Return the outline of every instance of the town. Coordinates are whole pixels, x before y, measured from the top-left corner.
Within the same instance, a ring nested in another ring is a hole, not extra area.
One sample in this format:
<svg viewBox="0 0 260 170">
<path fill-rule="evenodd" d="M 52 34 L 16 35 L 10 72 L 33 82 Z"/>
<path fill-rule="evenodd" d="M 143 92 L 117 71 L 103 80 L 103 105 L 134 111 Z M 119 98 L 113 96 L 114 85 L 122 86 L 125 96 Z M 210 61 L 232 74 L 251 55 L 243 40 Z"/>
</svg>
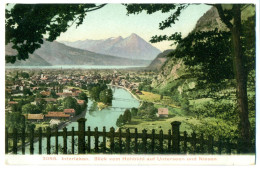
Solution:
<svg viewBox="0 0 260 170">
<path fill-rule="evenodd" d="M 6 87 L 5 91 L 6 97 L 6 103 L 5 107 L 6 111 L 7 125 L 12 123 L 14 119 L 18 122 L 17 125 L 19 125 L 20 116 L 23 115 L 26 119 L 28 124 L 33 124 L 37 127 L 52 127 L 56 125 L 60 126 L 85 116 L 88 102 L 88 98 L 90 98 L 97 102 L 100 110 L 111 105 L 113 99 L 112 94 L 109 90 L 108 86 L 117 86 L 125 89 L 133 95 L 137 100 L 141 101 L 138 95 L 142 95 L 139 85 L 147 78 L 153 78 L 155 74 L 150 71 L 148 75 L 144 70 L 139 73 L 135 71 L 108 70 L 104 71 L 92 70 L 73 70 L 73 75 L 71 70 L 11 70 L 6 69 Z M 157 113 L 157 117 L 168 117 L 168 108 L 160 108 L 158 109 L 152 108 L 153 118 Z M 117 124 L 119 127 L 130 121 L 126 117 L 125 121 L 121 120 Z M 146 109 L 149 104 L 144 103 L 141 108 Z"/>
</svg>

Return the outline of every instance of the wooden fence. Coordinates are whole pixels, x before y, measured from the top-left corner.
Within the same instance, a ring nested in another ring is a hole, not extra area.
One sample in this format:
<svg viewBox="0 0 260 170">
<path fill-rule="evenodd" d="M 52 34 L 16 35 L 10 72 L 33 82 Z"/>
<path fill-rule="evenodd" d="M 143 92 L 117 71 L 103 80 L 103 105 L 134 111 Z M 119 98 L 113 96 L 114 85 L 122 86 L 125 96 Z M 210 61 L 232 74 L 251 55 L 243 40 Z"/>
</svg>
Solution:
<svg viewBox="0 0 260 170">
<path fill-rule="evenodd" d="M 61 131 L 58 131 L 58 128 L 52 129 L 48 127 L 44 133 L 41 127 L 36 131 L 32 127 L 29 132 L 25 132 L 25 127 L 19 132 L 14 128 L 12 133 L 8 133 L 8 129 L 6 127 L 5 140 L 5 154 L 17 154 L 18 148 L 21 148 L 21 154 L 25 154 L 25 145 L 29 142 L 30 154 L 34 154 L 34 143 L 37 139 L 38 145 L 38 154 L 42 154 L 43 144 L 41 139 L 46 138 L 47 154 L 77 154 L 96 153 L 106 153 L 111 154 L 115 153 L 122 154 L 120 153 L 135 154 L 185 154 L 189 153 L 194 154 L 223 154 L 240 153 L 239 143 L 231 143 L 229 139 L 223 139 L 220 135 L 216 141 L 212 136 L 203 137 L 203 133 L 199 135 L 195 133 L 188 135 L 186 131 L 184 133 L 180 133 L 180 122 L 175 121 L 171 123 L 172 128 L 166 136 L 161 129 L 158 134 L 156 134 L 154 128 L 149 135 L 145 129 L 139 134 L 136 128 L 133 134 L 128 128 L 123 133 L 120 127 L 116 133 L 114 128 L 112 126 L 109 132 L 107 132 L 105 127 L 103 127 L 103 131 L 99 131 L 97 127 L 92 132 L 89 126 L 86 130 L 85 127 L 86 119 L 82 118 L 78 120 L 78 131 L 75 131 L 73 126 L 71 131 L 68 131 L 66 127 Z M 51 153 L 51 137 L 55 137 L 55 150 Z M 62 152 L 59 152 L 59 137 L 63 138 Z M 70 148 L 68 148 L 68 140 L 70 137 L 71 141 Z M 94 138 L 94 142 L 91 143 L 91 138 Z M 68 153 L 68 149 L 71 151 Z M 75 151 L 77 148 L 77 153 Z"/>
</svg>

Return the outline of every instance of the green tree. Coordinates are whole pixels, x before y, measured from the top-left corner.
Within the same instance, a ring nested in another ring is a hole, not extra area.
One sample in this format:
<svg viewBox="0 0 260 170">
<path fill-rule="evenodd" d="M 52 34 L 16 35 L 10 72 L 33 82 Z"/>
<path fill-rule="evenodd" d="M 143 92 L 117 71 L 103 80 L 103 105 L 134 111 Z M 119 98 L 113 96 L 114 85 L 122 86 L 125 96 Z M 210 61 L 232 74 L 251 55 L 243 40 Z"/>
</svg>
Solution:
<svg viewBox="0 0 260 170">
<path fill-rule="evenodd" d="M 95 87 L 91 88 L 90 93 L 90 97 L 96 101 L 99 101 L 99 99 L 100 87 L 96 86 L 98 87 Z"/>
<path fill-rule="evenodd" d="M 27 95 L 31 96 L 33 93 L 29 90 L 31 89 L 25 88 L 23 90 L 23 95 L 26 96 Z"/>
<path fill-rule="evenodd" d="M 24 78 L 28 79 L 30 77 L 28 73 L 26 72 L 22 72 L 21 74 L 22 78 Z"/>
<path fill-rule="evenodd" d="M 87 86 L 84 84 L 82 84 L 81 88 L 85 90 L 87 90 Z"/>
<path fill-rule="evenodd" d="M 24 117 L 21 113 L 17 112 L 6 112 L 6 116 L 5 123 L 8 128 L 11 129 L 15 128 L 19 130 L 23 127 L 25 126 L 24 121 L 25 118 Z"/>
<path fill-rule="evenodd" d="M 124 115 L 120 115 L 116 122 L 116 124 L 118 127 L 122 127 L 124 125 L 123 116 Z"/>
<path fill-rule="evenodd" d="M 151 108 L 153 109 L 149 112 L 148 113 L 148 118 L 153 119 L 157 118 L 156 117 L 156 115 L 157 109 L 155 108 Z"/>
<path fill-rule="evenodd" d="M 142 116 L 141 117 L 149 120 L 150 119 L 154 119 L 156 115 L 157 111 L 157 109 L 155 108 L 153 103 L 145 102 L 143 102 L 142 106 L 138 109 L 138 113 L 137 111 L 138 116 Z"/>
<path fill-rule="evenodd" d="M 75 107 L 77 103 L 76 99 L 72 98 L 74 97 L 68 96 L 70 97 L 65 97 L 63 101 L 64 110 L 65 109 L 74 108 Z"/>
<path fill-rule="evenodd" d="M 54 90 L 51 90 L 50 93 L 50 97 L 54 98 L 58 98 L 58 96 Z"/>
<path fill-rule="evenodd" d="M 134 107 L 132 108 L 131 109 L 131 115 L 133 116 L 137 116 L 138 109 Z"/>
<path fill-rule="evenodd" d="M 111 89 L 106 89 L 102 91 L 101 91 L 99 95 L 99 100 L 104 103 L 108 105 L 111 105 L 112 103 L 113 96 L 112 91 Z"/>
<path fill-rule="evenodd" d="M 112 104 L 113 96 L 112 88 L 111 90 L 110 87 L 107 91 L 107 102 L 110 104 Z"/>
<path fill-rule="evenodd" d="M 104 90 L 100 92 L 99 96 L 99 100 L 104 103 L 107 104 L 108 102 L 107 92 L 108 91 Z"/>
<path fill-rule="evenodd" d="M 160 96 L 160 100 L 163 100 L 164 95 L 163 97 L 162 93 Z"/>
<path fill-rule="evenodd" d="M 64 109 L 74 109 L 76 113 L 76 115 L 77 115 L 81 114 L 82 110 L 81 111 L 81 106 L 78 104 L 76 99 L 70 96 L 65 98 L 64 97 L 63 104 Z"/>
<path fill-rule="evenodd" d="M 128 110 L 127 115 L 127 122 L 130 123 L 132 119 L 132 117 L 131 113 L 129 109 L 126 110 Z"/>
<path fill-rule="evenodd" d="M 36 106 L 37 105 L 35 105 L 28 103 L 29 104 L 24 104 L 26 105 L 22 106 L 22 113 L 27 114 L 31 114 L 40 113 L 40 112 Z"/>
<path fill-rule="evenodd" d="M 44 98 L 46 96 L 42 95 L 38 90 L 36 93 L 36 98 Z"/>
<path fill-rule="evenodd" d="M 44 110 L 46 106 L 47 102 L 43 99 L 40 99 L 37 103 L 36 101 L 36 105 L 39 109 L 40 110 Z"/>
<path fill-rule="evenodd" d="M 129 109 L 126 109 L 123 115 L 123 122 L 124 124 L 128 122 L 129 124 L 131 121 L 131 113 Z"/>
<path fill-rule="evenodd" d="M 79 92 L 78 99 L 83 100 L 85 100 L 86 103 L 88 103 L 88 98 L 86 94 L 87 93 L 81 92 L 80 94 Z"/>
<path fill-rule="evenodd" d="M 189 101 L 187 97 L 182 97 L 181 100 L 181 107 L 185 114 L 188 115 L 190 114 L 190 110 Z"/>
<path fill-rule="evenodd" d="M 17 112 L 21 111 L 21 109 L 18 104 L 15 104 L 11 105 L 11 111 L 13 112 Z"/>
<path fill-rule="evenodd" d="M 12 112 L 22 112 L 22 106 L 23 106 L 28 103 L 28 102 L 22 99 L 22 100 L 19 101 L 17 105 L 12 105 L 11 108 Z"/>
<path fill-rule="evenodd" d="M 51 103 L 49 105 L 48 103 L 45 107 L 45 111 L 46 113 L 55 111 L 59 111 L 57 106 Z"/>
</svg>

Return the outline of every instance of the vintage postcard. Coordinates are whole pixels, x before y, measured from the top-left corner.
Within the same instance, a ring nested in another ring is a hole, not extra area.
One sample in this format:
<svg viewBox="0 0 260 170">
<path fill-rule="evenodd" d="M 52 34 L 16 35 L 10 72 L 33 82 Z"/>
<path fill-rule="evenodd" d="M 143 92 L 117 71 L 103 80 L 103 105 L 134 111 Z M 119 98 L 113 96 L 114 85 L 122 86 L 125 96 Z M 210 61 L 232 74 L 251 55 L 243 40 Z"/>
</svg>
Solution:
<svg viewBox="0 0 260 170">
<path fill-rule="evenodd" d="M 173 0 L 165 2 L 147 1 L 133 2 L 129 1 L 93 2 L 86 1 L 57 3 L 48 1 L 10 2 L 1 3 L 5 9 L 2 13 L 5 31 L 2 40 L 4 45 L 2 63 L 4 81 L 0 83 L 4 86 L 2 105 L 3 109 L 3 135 L 5 150 L 4 158 L 6 166 L 13 165 L 256 165 L 256 62 L 257 34 L 259 37 L 259 3 L 255 1 L 230 1 L 222 2 L 202 1 L 182 2 Z"/>
</svg>

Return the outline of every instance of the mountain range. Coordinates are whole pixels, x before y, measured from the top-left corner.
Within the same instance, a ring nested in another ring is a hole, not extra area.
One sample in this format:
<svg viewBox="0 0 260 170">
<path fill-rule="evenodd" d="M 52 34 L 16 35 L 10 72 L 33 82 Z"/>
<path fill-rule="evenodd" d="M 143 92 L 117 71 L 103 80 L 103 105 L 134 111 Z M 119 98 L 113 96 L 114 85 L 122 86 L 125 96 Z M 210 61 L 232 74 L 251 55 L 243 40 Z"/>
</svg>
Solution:
<svg viewBox="0 0 260 170">
<path fill-rule="evenodd" d="M 45 41 L 44 42 L 41 47 L 42 48 L 37 49 L 33 54 L 30 54 L 28 59 L 24 61 L 18 60 L 13 64 L 7 63 L 6 66 L 39 66 L 62 65 L 110 65 L 117 66 L 115 65 L 126 66 L 147 66 L 152 61 L 148 60 L 127 59 L 120 57 L 108 55 L 100 54 L 85 50 L 75 48 L 67 46 L 56 41 L 53 42 Z M 13 45 L 9 44 L 5 46 L 5 51 L 6 55 L 16 55 L 17 53 L 13 48 L 12 50 L 12 46 Z"/>
<path fill-rule="evenodd" d="M 125 38 L 120 37 L 122 36 L 107 38 L 109 39 L 96 40 L 92 40 L 88 39 L 81 41 L 70 42 L 66 41 L 59 41 L 62 43 L 68 46 L 69 46 L 80 49 L 91 51 L 97 53 L 108 55 L 116 56 L 131 59 L 153 60 L 161 51 L 153 46 L 147 42 L 142 38 L 133 32 L 131 35 Z"/>
</svg>

